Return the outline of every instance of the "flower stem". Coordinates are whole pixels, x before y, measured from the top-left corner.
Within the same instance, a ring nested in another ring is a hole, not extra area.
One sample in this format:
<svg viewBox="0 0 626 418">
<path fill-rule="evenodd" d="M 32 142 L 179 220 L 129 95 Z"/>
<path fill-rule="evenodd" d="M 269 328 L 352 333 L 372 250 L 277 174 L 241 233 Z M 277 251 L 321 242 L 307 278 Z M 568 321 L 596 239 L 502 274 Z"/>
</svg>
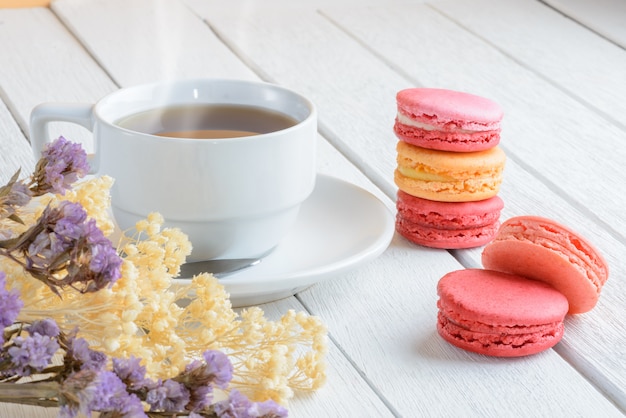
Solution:
<svg viewBox="0 0 626 418">
<path fill-rule="evenodd" d="M 24 383 L 20 384 L 12 383 L 0 383 L 0 402 L 35 405 L 42 406 L 58 406 L 57 400 L 59 385 L 57 382 L 39 382 L 35 383 Z"/>
</svg>

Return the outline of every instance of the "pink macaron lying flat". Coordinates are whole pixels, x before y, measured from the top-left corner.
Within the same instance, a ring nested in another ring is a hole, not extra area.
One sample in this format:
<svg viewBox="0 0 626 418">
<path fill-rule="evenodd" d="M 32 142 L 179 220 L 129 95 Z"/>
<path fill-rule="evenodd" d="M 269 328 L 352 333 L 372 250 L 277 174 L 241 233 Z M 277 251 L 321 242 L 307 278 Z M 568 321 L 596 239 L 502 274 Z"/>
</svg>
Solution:
<svg viewBox="0 0 626 418">
<path fill-rule="evenodd" d="M 442 202 L 429 200 L 416 197 L 399 190 L 397 194 L 397 201 L 396 230 L 407 239 L 417 244 L 434 248 L 452 249 L 471 248 L 481 246 L 492 240 L 498 230 L 500 213 L 504 202 L 497 196 L 482 201 L 466 202 Z"/>
<path fill-rule="evenodd" d="M 427 88 L 413 88 L 403 90 L 397 93 L 397 116 L 395 121 L 394 130 L 397 137 L 403 141 L 420 147 L 445 151 L 464 152 L 471 152 L 485 150 L 496 146 L 500 140 L 500 123 L 503 116 L 503 110 L 498 104 L 486 98 L 467 93 L 450 90 Z"/>
<path fill-rule="evenodd" d="M 448 273 L 440 279 L 437 288 L 439 298 L 437 305 L 439 310 L 437 329 L 440 336 L 453 345 L 466 350 L 490 356 L 511 357 L 531 355 L 552 347 L 560 341 L 564 332 L 563 320 L 568 310 L 568 300 L 559 292 L 545 283 L 505 273 L 479 269 L 466 269 Z"/>
<path fill-rule="evenodd" d="M 596 305 L 603 286 L 608 278 L 608 265 L 597 249 L 577 233 L 553 220 L 532 216 L 518 216 L 503 222 L 494 240 L 483 249 L 482 262 L 485 268 L 519 275 L 548 283 L 565 295 L 569 302 L 571 314 L 588 312 Z"/>
</svg>

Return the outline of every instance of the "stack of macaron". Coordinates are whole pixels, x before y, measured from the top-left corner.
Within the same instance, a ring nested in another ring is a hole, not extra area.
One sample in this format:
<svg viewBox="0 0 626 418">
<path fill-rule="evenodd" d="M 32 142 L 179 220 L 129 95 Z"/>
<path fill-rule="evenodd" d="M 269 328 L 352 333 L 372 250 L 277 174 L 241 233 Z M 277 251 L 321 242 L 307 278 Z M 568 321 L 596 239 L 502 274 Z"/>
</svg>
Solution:
<svg viewBox="0 0 626 418">
<path fill-rule="evenodd" d="M 547 218 L 532 216 L 517 216 L 503 222 L 494 239 L 483 248 L 482 257 L 483 269 L 469 269 L 454 271 L 443 276 L 438 282 L 437 291 L 439 296 L 437 329 L 442 338 L 454 345 L 469 351 L 492 356 L 512 357 L 534 354 L 552 347 L 560 341 L 564 332 L 564 319 L 567 314 L 575 314 L 587 312 L 595 306 L 608 276 L 608 265 L 597 249 L 585 239 L 569 228 Z"/>
<path fill-rule="evenodd" d="M 500 138 L 500 125 L 503 115 L 501 107 L 491 100 L 467 93 L 443 89 L 423 88 L 413 88 L 400 91 L 397 95 L 397 115 L 394 126 L 394 131 L 399 140 L 397 147 L 397 166 L 393 178 L 398 188 L 396 230 L 407 239 L 420 245 L 437 248 L 453 249 L 477 247 L 485 244 L 493 238 L 499 226 L 499 218 L 503 203 L 497 195 L 500 187 L 506 156 L 498 145 Z"/>
</svg>

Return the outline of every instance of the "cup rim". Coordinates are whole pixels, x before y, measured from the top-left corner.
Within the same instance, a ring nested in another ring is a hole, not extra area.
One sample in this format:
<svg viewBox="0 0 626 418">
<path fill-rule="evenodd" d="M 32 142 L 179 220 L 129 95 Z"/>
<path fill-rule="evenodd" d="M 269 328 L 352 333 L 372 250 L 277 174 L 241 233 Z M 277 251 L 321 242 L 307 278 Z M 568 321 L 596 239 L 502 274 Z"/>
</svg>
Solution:
<svg viewBox="0 0 626 418">
<path fill-rule="evenodd" d="M 198 143 L 198 138 L 174 137 L 166 137 L 121 127 L 115 123 L 123 117 L 160 107 L 154 105 L 123 114 L 114 119 L 103 115 L 107 106 L 114 106 L 115 101 L 122 96 L 139 91 L 153 91 L 160 88 L 175 88 L 179 86 L 193 89 L 192 85 L 209 84 L 219 84 L 224 83 L 240 85 L 246 85 L 257 88 L 263 87 L 278 91 L 296 98 L 308 110 L 308 114 L 294 125 L 280 130 L 249 136 L 239 136 L 235 137 L 202 139 L 202 143 L 217 143 L 246 141 L 252 138 L 257 140 L 299 129 L 317 119 L 317 109 L 314 103 L 304 95 L 292 89 L 273 83 L 263 81 L 222 78 L 193 78 L 189 79 L 177 79 L 138 84 L 121 88 L 110 93 L 96 102 L 93 108 L 93 114 L 96 119 L 110 128 L 119 130 L 135 136 L 140 136 L 160 141 L 188 143 L 189 142 Z M 208 103 L 199 101 L 198 103 Z"/>
</svg>

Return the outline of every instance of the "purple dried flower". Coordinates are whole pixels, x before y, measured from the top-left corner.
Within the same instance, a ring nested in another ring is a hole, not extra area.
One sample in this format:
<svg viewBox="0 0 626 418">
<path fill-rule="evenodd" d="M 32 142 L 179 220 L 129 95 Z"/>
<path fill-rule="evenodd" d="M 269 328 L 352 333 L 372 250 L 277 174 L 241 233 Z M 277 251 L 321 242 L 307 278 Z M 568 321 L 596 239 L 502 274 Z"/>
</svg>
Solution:
<svg viewBox="0 0 626 418">
<path fill-rule="evenodd" d="M 58 418 L 73 418 L 77 417 L 78 413 L 78 407 L 75 405 L 70 403 L 63 399 L 59 403 L 65 402 L 60 406 L 58 414 Z"/>
<path fill-rule="evenodd" d="M 113 409 L 120 402 L 116 402 L 116 398 L 120 398 L 128 396 L 125 385 L 124 384 L 115 373 L 108 371 L 100 371 L 97 375 L 93 382 L 88 388 L 89 397 L 88 402 L 85 402 L 85 407 L 89 409 L 85 412 L 98 411 L 105 411 Z"/>
<path fill-rule="evenodd" d="M 213 405 L 214 410 L 218 417 L 235 418 L 282 418 L 288 416 L 288 411 L 283 407 L 271 400 L 258 403 L 251 402 L 248 398 L 237 390 L 233 389 L 230 393 L 228 399 L 217 403 Z"/>
<path fill-rule="evenodd" d="M 110 417 L 131 418 L 146 418 L 148 417 L 144 410 L 143 405 L 139 397 L 135 394 L 130 394 L 126 393 L 125 395 L 116 396 L 111 403 L 112 408 L 108 411 L 104 411 L 110 414 L 102 413 L 100 414 L 100 418 Z"/>
<path fill-rule="evenodd" d="M 97 226 L 95 220 L 92 219 L 87 222 L 85 229 L 88 243 L 90 247 L 91 258 L 89 266 L 90 270 L 95 273 L 94 280 L 98 289 L 103 288 L 110 284 L 114 283 L 121 275 L 121 269 L 122 260 L 112 245 L 111 241 L 105 237 L 103 233 Z"/>
<path fill-rule="evenodd" d="M 97 226 L 95 220 L 89 219 L 83 207 L 77 203 L 62 201 L 56 207 L 48 206 L 43 212 L 37 223 L 22 234 L 8 242 L 0 243 L 0 252 L 11 257 L 22 264 L 29 273 L 49 286 L 58 295 L 56 287 L 71 286 L 82 292 L 93 292 L 111 285 L 121 276 L 121 267 L 122 261 L 110 242 Z M 14 252 L 22 255 L 24 261 L 12 256 Z"/>
<path fill-rule="evenodd" d="M 192 411 L 200 411 L 206 407 L 210 404 L 213 398 L 213 388 L 209 385 L 201 386 L 187 387 L 190 393 L 189 401 L 186 407 L 187 410 Z"/>
<path fill-rule="evenodd" d="M 153 382 L 145 377 L 146 368 L 140 364 L 141 359 L 131 355 L 131 357 L 127 359 L 114 358 L 112 361 L 113 371 L 126 385 L 131 390 L 139 390 L 151 384 Z"/>
<path fill-rule="evenodd" d="M 222 389 L 226 389 L 232 378 L 233 371 L 233 367 L 227 355 L 221 351 L 217 350 L 208 350 L 203 353 L 203 357 L 207 365 L 207 373 L 212 376 L 212 383 Z"/>
<path fill-rule="evenodd" d="M 3 196 L 3 204 L 19 207 L 27 205 L 30 201 L 32 197 L 31 193 L 27 186 L 21 181 L 17 181 L 3 187 L 8 187 L 6 196 Z"/>
<path fill-rule="evenodd" d="M 71 375 L 63 382 L 60 392 L 60 399 L 62 406 L 59 415 L 63 417 L 75 417 L 79 411 L 88 417 L 93 412 L 101 412 L 101 416 L 130 417 L 146 417 L 140 399 L 134 394 L 129 394 L 123 382 L 113 372 L 105 371 L 82 370 Z"/>
<path fill-rule="evenodd" d="M 16 208 L 24 206 L 29 203 L 32 197 L 32 194 L 30 190 L 22 181 L 18 181 L 20 170 L 18 170 L 12 177 L 6 185 L 0 187 L 0 219 L 9 218 L 17 222 L 23 223 L 20 218 L 16 214 Z"/>
<path fill-rule="evenodd" d="M 249 418 L 253 416 L 249 412 L 252 405 L 251 401 L 237 390 L 233 389 L 230 393 L 228 399 L 216 403 L 212 406 L 218 417 L 244 418 Z"/>
<path fill-rule="evenodd" d="M 28 268 L 40 270 L 51 275 L 66 266 L 58 260 L 66 261 L 68 252 L 76 247 L 84 233 L 84 225 L 87 215 L 83 207 L 77 203 L 63 201 L 56 207 L 47 206 L 37 223 L 22 235 L 23 238 L 15 250 L 21 251 L 27 259 Z"/>
<path fill-rule="evenodd" d="M 43 336 L 48 336 L 54 338 L 58 337 L 60 333 L 60 329 L 55 321 L 49 318 L 45 318 L 45 319 L 34 321 L 27 329 L 30 335 L 39 334 Z"/>
<path fill-rule="evenodd" d="M 180 412 L 184 411 L 187 404 L 189 402 L 190 396 L 189 392 L 184 385 L 171 379 L 160 382 L 153 388 L 149 390 L 146 396 L 146 401 L 151 407 L 150 411 L 157 411 Z"/>
<path fill-rule="evenodd" d="M 34 371 L 42 371 L 49 363 L 53 356 L 60 347 L 56 339 L 52 337 L 37 333 L 26 337 L 19 336 L 13 339 L 13 345 L 7 350 L 13 365 L 10 373 L 22 376 L 29 376 Z"/>
<path fill-rule="evenodd" d="M 208 350 L 203 353 L 204 361 L 195 360 L 188 364 L 183 372 L 174 378 L 174 380 L 183 384 L 190 393 L 189 402 L 186 408 L 191 411 L 199 411 L 209 404 L 212 400 L 213 386 L 217 386 L 223 389 L 227 388 L 228 384 L 232 378 L 233 368 L 231 363 L 226 354 L 218 350 Z"/>
<path fill-rule="evenodd" d="M 232 378 L 233 367 L 227 355 L 218 350 L 208 350 L 203 353 L 204 362 L 194 360 L 186 366 L 185 371 L 174 379 L 184 384 L 188 387 L 211 385 L 215 385 L 223 389 L 227 388 L 228 384 Z"/>
<path fill-rule="evenodd" d="M 87 214 L 83 207 L 77 203 L 62 201 L 58 207 L 59 214 L 48 214 L 50 220 L 49 224 L 53 227 L 54 232 L 57 237 L 61 239 L 63 243 L 70 244 L 76 242 L 83 236 L 88 234 L 87 227 L 85 223 L 87 219 Z"/>
<path fill-rule="evenodd" d="M 88 342 L 82 338 L 78 338 L 71 336 L 67 342 L 67 356 L 73 366 L 73 370 L 85 370 L 98 371 L 103 369 L 106 364 L 107 357 L 104 353 L 93 350 L 89 346 Z"/>
<path fill-rule="evenodd" d="M 63 194 L 70 189 L 72 184 L 89 172 L 89 167 L 86 154 L 80 144 L 70 142 L 61 136 L 56 140 L 46 146 L 32 176 L 31 189 L 35 195 L 41 195 L 50 192 Z"/>
<path fill-rule="evenodd" d="M 6 290 L 6 276 L 4 272 L 0 271 L 0 340 L 3 339 L 2 334 L 3 329 L 13 324 L 23 306 L 23 302 L 20 298 L 19 292 L 16 289 Z"/>
<path fill-rule="evenodd" d="M 280 418 L 288 416 L 288 410 L 272 400 L 268 400 L 263 402 L 257 402 L 253 404 L 252 409 L 254 416 L 261 418 Z"/>
</svg>

